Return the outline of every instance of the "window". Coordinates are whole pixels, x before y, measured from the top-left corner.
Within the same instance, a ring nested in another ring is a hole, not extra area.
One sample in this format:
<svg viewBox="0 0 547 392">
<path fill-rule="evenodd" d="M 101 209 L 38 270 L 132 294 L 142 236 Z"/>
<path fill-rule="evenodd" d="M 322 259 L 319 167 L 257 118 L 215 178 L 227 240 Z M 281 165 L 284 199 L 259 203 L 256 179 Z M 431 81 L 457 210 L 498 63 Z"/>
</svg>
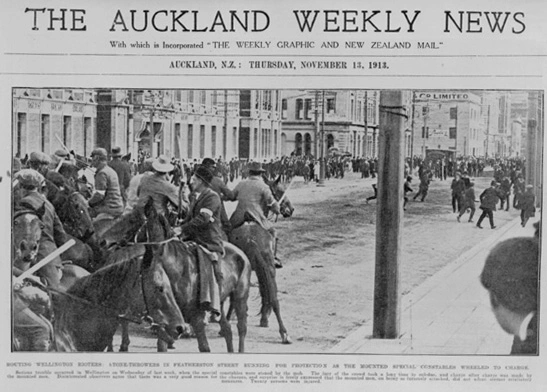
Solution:
<svg viewBox="0 0 547 392">
<path fill-rule="evenodd" d="M 179 123 L 175 123 L 175 127 L 174 131 L 175 135 L 174 146 L 174 154 L 176 158 L 180 158 L 181 156 L 181 152 L 180 148 L 181 144 L 181 124 Z"/>
<path fill-rule="evenodd" d="M 286 119 L 287 117 L 287 99 L 282 99 L 282 119 Z"/>
<path fill-rule="evenodd" d="M 17 142 L 16 140 L 17 146 L 16 144 L 17 149 L 16 152 L 17 156 L 21 156 L 22 150 L 22 141 L 23 135 L 26 135 L 27 121 L 26 113 L 18 113 L 17 116 Z"/>
<path fill-rule="evenodd" d="M 296 111 L 295 116 L 296 114 L 296 119 L 302 119 L 303 117 L 303 100 L 301 99 L 296 99 Z"/>
<path fill-rule="evenodd" d="M 457 118 L 457 107 L 451 107 L 450 110 L 450 119 L 452 120 L 456 120 Z"/>
<path fill-rule="evenodd" d="M 449 138 L 452 139 L 456 139 L 457 132 L 457 128 L 455 127 L 450 127 L 449 130 Z"/>
<path fill-rule="evenodd" d="M 188 93 L 188 102 L 190 103 L 194 103 L 195 97 L 194 90 L 190 90 Z"/>
<path fill-rule="evenodd" d="M 312 100 L 310 99 L 305 99 L 304 116 L 305 119 L 311 119 L 310 110 L 311 112 Z"/>
<path fill-rule="evenodd" d="M 63 116 L 63 142 L 65 146 L 70 147 L 70 142 L 69 138 L 71 135 L 71 117 L 69 116 Z"/>
<path fill-rule="evenodd" d="M 200 125 L 200 158 L 204 158 L 205 156 L 205 125 Z"/>
<path fill-rule="evenodd" d="M 47 140 L 49 140 L 50 126 L 50 116 L 48 115 L 43 114 L 41 117 L 40 139 L 40 147 L 41 151 L 46 151 Z"/>
<path fill-rule="evenodd" d="M 187 155 L 188 159 L 191 159 L 193 156 L 193 126 L 192 124 L 188 124 L 187 149 Z"/>
<path fill-rule="evenodd" d="M 92 119 L 89 117 L 84 117 L 84 125 L 83 146 L 83 152 L 84 156 L 87 156 L 88 152 L 88 139 L 92 133 Z"/>
<path fill-rule="evenodd" d="M 336 108 L 336 103 L 335 98 L 327 98 L 327 113 L 335 112 Z"/>
<path fill-rule="evenodd" d="M 217 134 L 216 136 L 217 131 L 216 126 L 212 126 L 211 131 L 211 157 L 214 158 L 215 158 L 216 154 L 216 140 Z"/>
<path fill-rule="evenodd" d="M 422 138 L 429 138 L 429 127 L 425 128 L 427 127 L 422 127 Z"/>
</svg>

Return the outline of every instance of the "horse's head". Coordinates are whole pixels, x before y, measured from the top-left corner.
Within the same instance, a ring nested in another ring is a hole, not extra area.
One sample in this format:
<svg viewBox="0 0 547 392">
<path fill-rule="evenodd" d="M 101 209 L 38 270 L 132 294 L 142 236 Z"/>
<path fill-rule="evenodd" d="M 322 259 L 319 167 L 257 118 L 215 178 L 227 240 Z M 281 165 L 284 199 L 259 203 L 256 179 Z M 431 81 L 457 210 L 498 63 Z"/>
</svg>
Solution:
<svg viewBox="0 0 547 392">
<path fill-rule="evenodd" d="M 93 234 L 94 230 L 92 220 L 89 211 L 89 207 L 87 201 L 83 195 L 76 191 L 70 192 L 65 190 L 64 195 L 64 204 L 56 206 L 56 211 L 66 230 L 69 234 L 84 241 Z"/>
<path fill-rule="evenodd" d="M 149 197 L 145 205 L 144 210 L 144 214 L 146 222 L 145 226 L 147 237 L 149 241 L 162 241 L 173 236 L 173 232 L 171 227 L 166 217 L 159 213 L 156 209 L 152 197 Z"/>
<path fill-rule="evenodd" d="M 185 332 L 185 325 L 183 317 L 179 307 L 176 302 L 169 279 L 160 260 L 156 257 L 157 245 L 146 245 L 146 249 L 143 259 L 141 269 L 143 295 L 147 313 L 147 321 L 151 322 L 153 328 L 158 334 L 159 338 L 169 343 L 175 338 Z"/>
<path fill-rule="evenodd" d="M 37 256 L 39 244 L 42 232 L 44 226 L 37 211 L 24 209 L 15 212 L 12 231 L 13 235 L 13 241 L 14 261 L 17 263 L 29 263 L 35 260 Z"/>
<path fill-rule="evenodd" d="M 287 196 L 283 196 L 286 190 L 281 184 L 281 176 L 279 176 L 273 181 L 268 181 L 267 183 L 275 199 L 278 201 L 283 198 L 280 205 L 280 211 L 283 217 L 291 217 L 294 211 L 294 208 L 291 203 Z"/>
</svg>

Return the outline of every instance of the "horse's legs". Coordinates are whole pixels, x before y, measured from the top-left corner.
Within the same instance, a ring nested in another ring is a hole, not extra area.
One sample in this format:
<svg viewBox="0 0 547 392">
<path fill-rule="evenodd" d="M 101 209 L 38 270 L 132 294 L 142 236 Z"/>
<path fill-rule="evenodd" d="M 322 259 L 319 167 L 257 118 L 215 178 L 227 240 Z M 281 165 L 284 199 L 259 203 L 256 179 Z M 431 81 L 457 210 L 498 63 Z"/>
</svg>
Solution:
<svg viewBox="0 0 547 392">
<path fill-rule="evenodd" d="M 281 317 L 279 301 L 276 297 L 271 305 L 271 307 L 272 307 L 277 319 L 279 326 L 279 331 L 282 339 L 282 343 L 285 344 L 291 344 L 292 342 L 284 325 Z"/>
<path fill-rule="evenodd" d="M 220 306 L 221 315 L 220 322 L 221 334 L 224 338 L 226 342 L 227 350 L 227 351 L 231 353 L 234 352 L 233 345 L 233 337 L 232 333 L 231 326 L 227 318 L 223 307 L 224 303 L 222 302 Z"/>
<path fill-rule="evenodd" d="M 232 303 L 233 301 L 236 312 L 238 318 L 237 323 L 239 343 L 238 351 L 242 354 L 245 350 L 245 341 L 247 330 L 247 311 L 248 313 L 247 304 L 248 294 L 241 298 L 233 298 Z"/>
<path fill-rule="evenodd" d="M 157 352 L 167 352 L 168 344 L 163 340 L 159 338 L 157 340 Z"/>
<path fill-rule="evenodd" d="M 231 301 L 230 303 L 227 314 L 226 313 L 226 317 L 228 321 L 230 320 L 234 309 Z"/>
<path fill-rule="evenodd" d="M 124 320 L 120 322 L 122 330 L 122 338 L 120 346 L 120 352 L 128 352 L 129 345 L 130 343 L 128 327 L 128 322 Z"/>
<path fill-rule="evenodd" d="M 210 349 L 205 332 L 205 320 L 204 322 L 205 312 L 203 311 L 199 310 L 195 311 L 191 319 L 191 324 L 195 332 L 198 343 L 198 348 L 200 352 L 210 352 Z"/>
<path fill-rule="evenodd" d="M 266 328 L 269 326 L 269 322 L 268 319 L 271 313 L 272 308 L 270 304 L 261 307 L 261 317 L 259 326 L 262 327 Z"/>
</svg>

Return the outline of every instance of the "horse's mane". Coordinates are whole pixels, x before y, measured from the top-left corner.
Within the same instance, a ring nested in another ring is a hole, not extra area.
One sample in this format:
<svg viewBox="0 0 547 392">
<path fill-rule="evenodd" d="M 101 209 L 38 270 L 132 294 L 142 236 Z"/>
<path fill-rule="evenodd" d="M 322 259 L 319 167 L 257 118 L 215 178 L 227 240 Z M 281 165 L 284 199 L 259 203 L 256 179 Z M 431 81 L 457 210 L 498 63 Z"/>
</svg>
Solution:
<svg viewBox="0 0 547 392">
<path fill-rule="evenodd" d="M 95 301 L 99 303 L 112 296 L 113 292 L 119 289 L 122 282 L 126 280 L 128 276 L 134 275 L 138 276 L 142 262 L 142 258 L 132 258 L 112 264 L 102 268 L 90 275 L 82 278 L 75 283 L 67 292 L 81 298 Z"/>
<path fill-rule="evenodd" d="M 103 237 L 106 238 L 110 237 L 119 238 L 125 238 L 132 231 L 127 228 L 131 228 L 134 230 L 138 230 L 144 223 L 144 219 L 141 212 L 137 208 L 130 213 L 123 215 L 115 221 L 109 229 L 104 233 Z"/>
</svg>

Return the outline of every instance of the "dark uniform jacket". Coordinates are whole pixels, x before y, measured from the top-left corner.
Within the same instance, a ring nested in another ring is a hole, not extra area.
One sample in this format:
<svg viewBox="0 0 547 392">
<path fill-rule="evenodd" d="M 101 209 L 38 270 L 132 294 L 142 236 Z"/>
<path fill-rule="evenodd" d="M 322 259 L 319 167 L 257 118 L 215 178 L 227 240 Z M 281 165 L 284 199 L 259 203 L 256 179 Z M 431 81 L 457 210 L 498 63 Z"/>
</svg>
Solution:
<svg viewBox="0 0 547 392">
<path fill-rule="evenodd" d="M 190 203 L 189 212 L 184 224 L 181 227 L 183 238 L 191 240 L 203 246 L 211 252 L 224 253 L 224 248 L 222 240 L 221 217 L 221 201 L 219 195 L 208 187 L 198 194 L 192 193 L 190 197 Z"/>
<path fill-rule="evenodd" d="M 481 205 L 480 206 L 481 209 L 488 209 L 494 211 L 496 210 L 496 204 L 498 203 L 499 199 L 499 195 L 497 189 L 490 187 L 483 191 L 481 195 L 480 196 Z"/>
<path fill-rule="evenodd" d="M 131 172 L 129 164 L 125 162 L 118 158 L 113 158 L 108 164 L 116 173 L 118 177 L 119 185 L 122 192 L 126 192 L 125 191 L 129 186 L 131 178 Z"/>
</svg>

